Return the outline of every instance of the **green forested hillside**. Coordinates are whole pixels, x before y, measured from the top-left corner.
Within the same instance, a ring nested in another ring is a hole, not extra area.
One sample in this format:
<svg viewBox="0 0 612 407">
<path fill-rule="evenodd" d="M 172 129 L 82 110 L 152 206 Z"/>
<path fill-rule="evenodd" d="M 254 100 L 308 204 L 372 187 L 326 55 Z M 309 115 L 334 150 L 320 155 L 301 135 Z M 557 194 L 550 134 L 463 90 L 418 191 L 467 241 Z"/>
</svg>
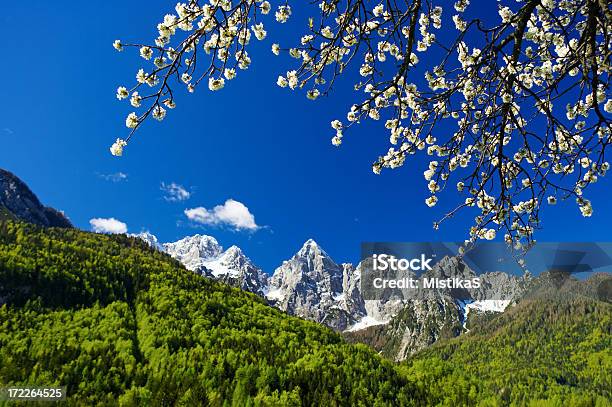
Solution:
<svg viewBox="0 0 612 407">
<path fill-rule="evenodd" d="M 290 317 L 266 305 L 256 296 L 206 279 L 188 271 L 165 255 L 152 251 L 141 242 L 122 236 L 103 236 L 73 230 L 41 229 L 31 225 L 0 222 L 0 297 L 6 304 L 0 307 L 0 384 L 67 385 L 70 401 L 83 405 L 107 404 L 144 405 L 385 405 L 418 403 L 419 397 L 414 388 L 397 373 L 393 365 L 366 347 L 348 345 L 334 332 L 317 324 Z"/>
<path fill-rule="evenodd" d="M 259 297 L 196 275 L 162 253 L 152 251 L 144 242 L 123 236 L 105 236 L 68 229 L 45 229 L 21 223 L 0 222 L 0 307 L 0 385 L 67 385 L 70 405 L 128 405 L 295 406 L 490 405 L 522 405 L 536 399 L 550 399 L 537 405 L 610 405 L 611 304 L 589 300 L 554 303 L 533 301 L 492 320 L 478 335 L 469 335 L 426 350 L 402 365 L 394 365 L 363 345 L 348 345 L 338 334 L 317 324 L 289 316 L 265 304 Z"/>
<path fill-rule="evenodd" d="M 567 297 L 557 296 L 536 300 L 528 300 L 487 322 L 473 333 L 441 343 L 419 353 L 401 367 L 403 373 L 419 387 L 427 390 L 432 404 L 458 405 L 463 404 L 503 405 L 602 406 L 612 406 L 612 305 L 583 296 Z"/>
</svg>

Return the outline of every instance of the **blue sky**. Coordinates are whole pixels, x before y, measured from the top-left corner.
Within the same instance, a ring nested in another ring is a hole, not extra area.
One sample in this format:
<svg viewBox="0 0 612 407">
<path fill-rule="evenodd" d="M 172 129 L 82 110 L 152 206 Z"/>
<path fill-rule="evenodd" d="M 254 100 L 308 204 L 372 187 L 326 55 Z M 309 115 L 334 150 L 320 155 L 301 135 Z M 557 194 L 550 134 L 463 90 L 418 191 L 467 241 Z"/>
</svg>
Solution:
<svg viewBox="0 0 612 407">
<path fill-rule="evenodd" d="M 111 45 L 116 38 L 140 43 L 155 38 L 155 25 L 172 7 L 172 2 L 150 1 L 66 2 L 4 2 L 0 9 L 0 33 L 5 40 L 1 67 L 4 98 L 0 99 L 0 165 L 24 179 L 44 203 L 65 211 L 77 227 L 90 230 L 89 219 L 114 217 L 126 223 L 130 232 L 150 231 L 165 242 L 199 232 L 215 236 L 225 247 L 237 243 L 262 268 L 270 273 L 311 237 L 318 241 L 336 261 L 358 261 L 361 241 L 453 241 L 465 238 L 471 217 L 459 216 L 433 232 L 432 225 L 444 209 L 451 208 L 453 191 L 443 194 L 436 209 L 425 207 L 426 184 L 422 176 L 426 158 L 416 159 L 398 170 L 372 175 L 371 164 L 387 147 L 388 136 L 381 123 L 367 122 L 347 133 L 342 148 L 335 148 L 329 143 L 334 131 L 328 125 L 333 118 L 344 117 L 353 93 L 341 87 L 332 96 L 315 102 L 275 85 L 276 77 L 288 69 L 287 59 L 275 57 L 268 51 L 272 42 L 288 43 L 287 38 L 299 38 L 299 31 L 289 26 L 270 26 L 268 38 L 252 49 L 253 66 L 215 95 L 202 88 L 193 95 L 179 95 L 177 108 L 161 123 L 148 123 L 137 133 L 121 158 L 112 157 L 107 149 L 117 137 L 126 137 L 124 117 L 132 110 L 115 99 L 116 86 L 132 84 L 136 70 L 142 65 L 135 52 L 116 53 Z M 543 229 L 535 236 L 542 241 L 609 241 L 612 219 L 609 213 L 610 185 L 604 180 L 594 185 L 587 196 L 594 202 L 595 215 L 585 220 L 573 203 L 563 203 L 543 210 Z M 233 198 L 247 206 L 261 228 L 255 232 L 238 232 L 222 227 L 192 228 L 183 210 L 198 207 L 211 208 Z M 160 189 L 161 182 L 182 184 L 192 193 L 188 200 L 168 203 Z M 127 173 L 126 180 L 115 182 L 101 178 L 100 174 Z M 297 11 L 295 19 L 306 18 Z"/>
</svg>

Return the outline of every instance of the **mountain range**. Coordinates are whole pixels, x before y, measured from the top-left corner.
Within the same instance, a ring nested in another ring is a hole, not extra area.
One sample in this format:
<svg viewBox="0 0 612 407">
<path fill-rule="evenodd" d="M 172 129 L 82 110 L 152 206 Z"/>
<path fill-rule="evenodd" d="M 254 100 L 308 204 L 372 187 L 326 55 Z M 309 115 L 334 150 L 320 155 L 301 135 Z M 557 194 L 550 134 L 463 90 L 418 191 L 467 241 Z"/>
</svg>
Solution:
<svg viewBox="0 0 612 407">
<path fill-rule="evenodd" d="M 468 331 L 468 321 L 483 313 L 502 312 L 519 298 L 529 283 L 529 277 L 518 277 L 499 272 L 484 273 L 481 277 L 482 288 L 468 290 L 470 300 L 459 301 L 448 291 L 437 292 L 418 299 L 404 299 L 364 300 L 360 284 L 362 264 L 336 263 L 314 239 L 307 240 L 292 258 L 283 261 L 270 276 L 258 267 L 236 245 L 224 250 L 214 237 L 205 235 L 189 236 L 175 242 L 161 243 L 150 231 L 132 235 L 143 240 L 152 247 L 169 255 L 182 263 L 186 268 L 206 277 L 214 279 L 251 292 L 265 298 L 269 304 L 287 313 L 317 322 L 343 333 L 351 341 L 367 343 L 390 358 L 399 361 L 441 339 L 458 336 Z M 428 272 L 428 276 L 469 278 L 477 275 L 457 258 L 444 258 Z M 486 298 L 499 298 L 492 301 Z"/>
<path fill-rule="evenodd" d="M 481 274 L 482 288 L 468 289 L 468 300 L 458 300 L 447 290 L 431 292 L 421 298 L 408 300 L 385 296 L 380 300 L 364 300 L 360 284 L 362 264 L 338 263 L 313 239 L 307 240 L 292 258 L 283 261 L 271 274 L 262 271 L 237 245 L 224 249 L 214 237 L 198 234 L 186 237 L 175 242 L 161 243 L 150 231 L 131 235 L 142 240 L 155 250 L 166 253 L 197 274 L 253 293 L 265 299 L 267 303 L 287 313 L 325 325 L 342 334 L 351 342 L 366 343 L 388 358 L 400 361 L 442 339 L 454 338 L 470 331 L 473 320 L 478 320 L 484 315 L 502 312 L 517 303 L 534 283 L 529 276 L 518 277 L 499 272 L 492 272 Z M 23 181 L 10 172 L 0 169 L 0 218 L 21 220 L 46 227 L 50 226 L 72 228 L 71 222 L 60 212 L 42 205 L 36 196 Z M 466 264 L 456 258 L 446 257 L 439 261 L 426 275 L 438 277 L 456 277 L 469 278 L 476 275 Z"/>
<path fill-rule="evenodd" d="M 135 237 L 84 232 L 61 223 L 51 228 L 31 212 L 42 207 L 13 182 L 14 190 L 0 195 L 12 198 L 0 217 L 0 387 L 22 387 L 34 383 L 66 387 L 66 405 L 142 405 L 379 406 L 482 405 L 603 406 L 612 404 L 612 332 L 611 277 L 600 272 L 583 281 L 553 270 L 532 278 L 512 278 L 499 272 L 487 273 L 482 290 L 472 290 L 466 300 L 458 301 L 443 291 L 411 301 L 388 297 L 381 301 L 364 301 L 360 284 L 362 265 L 338 264 L 315 242 L 309 239 L 292 258 L 283 262 L 270 276 L 255 266 L 237 246 L 224 250 L 213 237 L 198 235 L 163 245 L 149 232 Z M 456 258 L 445 258 L 429 272 L 431 276 L 471 275 L 472 271 Z M 494 290 L 499 301 L 483 301 Z"/>
</svg>

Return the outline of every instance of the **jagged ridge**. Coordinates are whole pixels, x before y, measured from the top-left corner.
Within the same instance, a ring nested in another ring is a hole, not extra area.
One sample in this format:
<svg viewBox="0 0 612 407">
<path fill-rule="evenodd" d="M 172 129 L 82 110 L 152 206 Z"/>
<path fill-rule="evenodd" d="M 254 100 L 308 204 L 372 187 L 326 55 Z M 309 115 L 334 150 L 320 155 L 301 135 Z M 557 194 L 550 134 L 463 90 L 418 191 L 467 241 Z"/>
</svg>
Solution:
<svg viewBox="0 0 612 407">
<path fill-rule="evenodd" d="M 497 272 L 482 275 L 483 288 L 469 290 L 470 301 L 457 301 L 449 292 L 432 294 L 418 300 L 403 300 L 388 298 L 378 301 L 364 301 L 360 285 L 362 263 L 355 267 L 350 263 L 337 264 L 314 239 L 307 240 L 291 259 L 283 262 L 270 277 L 259 268 L 236 245 L 224 250 L 214 237 L 203 235 L 188 236 L 176 242 L 160 244 L 154 235 L 145 232 L 137 236 L 153 247 L 166 252 L 196 273 L 257 294 L 267 299 L 268 303 L 290 314 L 318 322 L 345 333 L 349 340 L 367 343 L 392 359 L 401 360 L 441 339 L 454 337 L 468 331 L 468 321 L 488 312 L 502 312 L 524 289 L 522 279 Z M 444 258 L 429 272 L 430 276 L 460 276 L 465 277 L 475 276 L 475 272 L 455 258 Z M 498 301 L 481 301 L 492 297 L 491 292 L 495 292 Z"/>
</svg>

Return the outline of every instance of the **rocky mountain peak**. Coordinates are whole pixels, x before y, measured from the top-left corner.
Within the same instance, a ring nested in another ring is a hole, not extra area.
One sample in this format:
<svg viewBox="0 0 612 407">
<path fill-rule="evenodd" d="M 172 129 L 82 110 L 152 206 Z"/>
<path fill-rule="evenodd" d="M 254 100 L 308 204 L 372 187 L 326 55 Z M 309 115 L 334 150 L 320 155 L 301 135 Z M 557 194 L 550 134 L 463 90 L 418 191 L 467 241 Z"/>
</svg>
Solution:
<svg viewBox="0 0 612 407">
<path fill-rule="evenodd" d="M 213 259 L 204 259 L 197 271 L 203 275 L 210 277 L 228 284 L 259 295 L 263 297 L 268 288 L 268 275 L 256 266 L 253 263 L 243 252 L 240 248 L 234 245 L 229 248 L 219 256 Z"/>
<path fill-rule="evenodd" d="M 228 259 L 233 259 L 245 256 L 242 250 L 242 249 L 235 245 L 233 245 L 230 247 L 224 252 L 223 257 L 224 257 Z"/>
<path fill-rule="evenodd" d="M 223 265 L 227 267 L 240 268 L 244 267 L 257 268 L 238 246 L 233 245 L 221 254 L 218 259 L 218 263 Z"/>
<path fill-rule="evenodd" d="M 343 272 L 342 267 L 335 263 L 331 258 L 313 239 L 308 239 L 298 252 L 289 260 L 284 262 L 275 272 L 273 276 L 273 282 L 276 281 L 281 285 L 284 283 L 296 284 L 300 281 L 309 285 L 315 285 L 324 290 L 331 292 L 342 292 L 342 278 Z"/>
<path fill-rule="evenodd" d="M 160 243 L 159 242 L 157 237 L 148 231 L 143 231 L 143 232 L 136 234 L 128 234 L 128 236 L 134 237 L 142 240 L 146 243 L 152 248 L 159 250 L 163 249 Z"/>
<path fill-rule="evenodd" d="M 524 289 L 524 283 L 521 278 L 498 272 L 493 272 L 482 274 L 483 284 L 481 288 L 467 290 L 465 302 L 451 297 L 449 290 L 441 290 L 421 298 L 408 300 L 395 297 L 384 297 L 379 300 L 364 300 L 361 290 L 361 275 L 363 264 L 336 263 L 314 239 L 308 239 L 290 259 L 283 262 L 270 277 L 255 265 L 238 246 L 232 246 L 224 251 L 215 238 L 205 235 L 194 235 L 175 242 L 161 245 L 163 251 L 180 261 L 189 269 L 202 275 L 257 294 L 267 299 L 270 304 L 290 314 L 322 323 L 338 331 L 345 331 L 347 335 L 357 337 L 362 341 L 379 345 L 391 357 L 400 360 L 443 337 L 460 335 L 466 328 L 468 316 L 472 319 L 485 312 L 502 312 Z M 464 262 L 455 257 L 443 257 L 424 275 L 431 277 L 470 277 L 475 274 Z M 142 233 L 139 237 L 153 245 L 159 244 L 154 236 L 149 233 Z M 497 298 L 493 302 L 486 298 Z"/>
<path fill-rule="evenodd" d="M 189 269 L 194 270 L 198 268 L 204 261 L 216 258 L 220 256 L 223 250 L 216 239 L 212 236 L 196 234 L 196 235 L 186 237 L 173 243 L 163 243 L 164 250 L 173 257 L 180 261 Z"/>
<path fill-rule="evenodd" d="M 5 219 L 16 219 L 46 227 L 56 227 L 69 228 L 73 227 L 71 223 L 63 213 L 52 208 L 42 205 L 38 198 L 23 181 L 9 171 L 0 169 L 0 220 Z"/>
<path fill-rule="evenodd" d="M 309 239 L 291 259 L 283 262 L 281 266 L 276 269 L 270 281 L 270 286 L 267 292 L 267 297 L 275 306 L 289 313 L 319 322 L 338 330 L 343 330 L 355 323 L 355 318 L 359 318 L 362 310 L 353 310 L 355 306 L 360 307 L 362 302 L 354 299 L 355 291 L 355 282 L 351 281 L 353 277 L 353 266 L 336 264 L 327 254 L 313 239 Z"/>
<path fill-rule="evenodd" d="M 321 248 L 314 239 L 310 238 L 305 242 L 300 250 L 296 254 L 296 256 L 306 258 L 308 257 L 325 256 L 327 257 L 327 255 Z"/>
</svg>

